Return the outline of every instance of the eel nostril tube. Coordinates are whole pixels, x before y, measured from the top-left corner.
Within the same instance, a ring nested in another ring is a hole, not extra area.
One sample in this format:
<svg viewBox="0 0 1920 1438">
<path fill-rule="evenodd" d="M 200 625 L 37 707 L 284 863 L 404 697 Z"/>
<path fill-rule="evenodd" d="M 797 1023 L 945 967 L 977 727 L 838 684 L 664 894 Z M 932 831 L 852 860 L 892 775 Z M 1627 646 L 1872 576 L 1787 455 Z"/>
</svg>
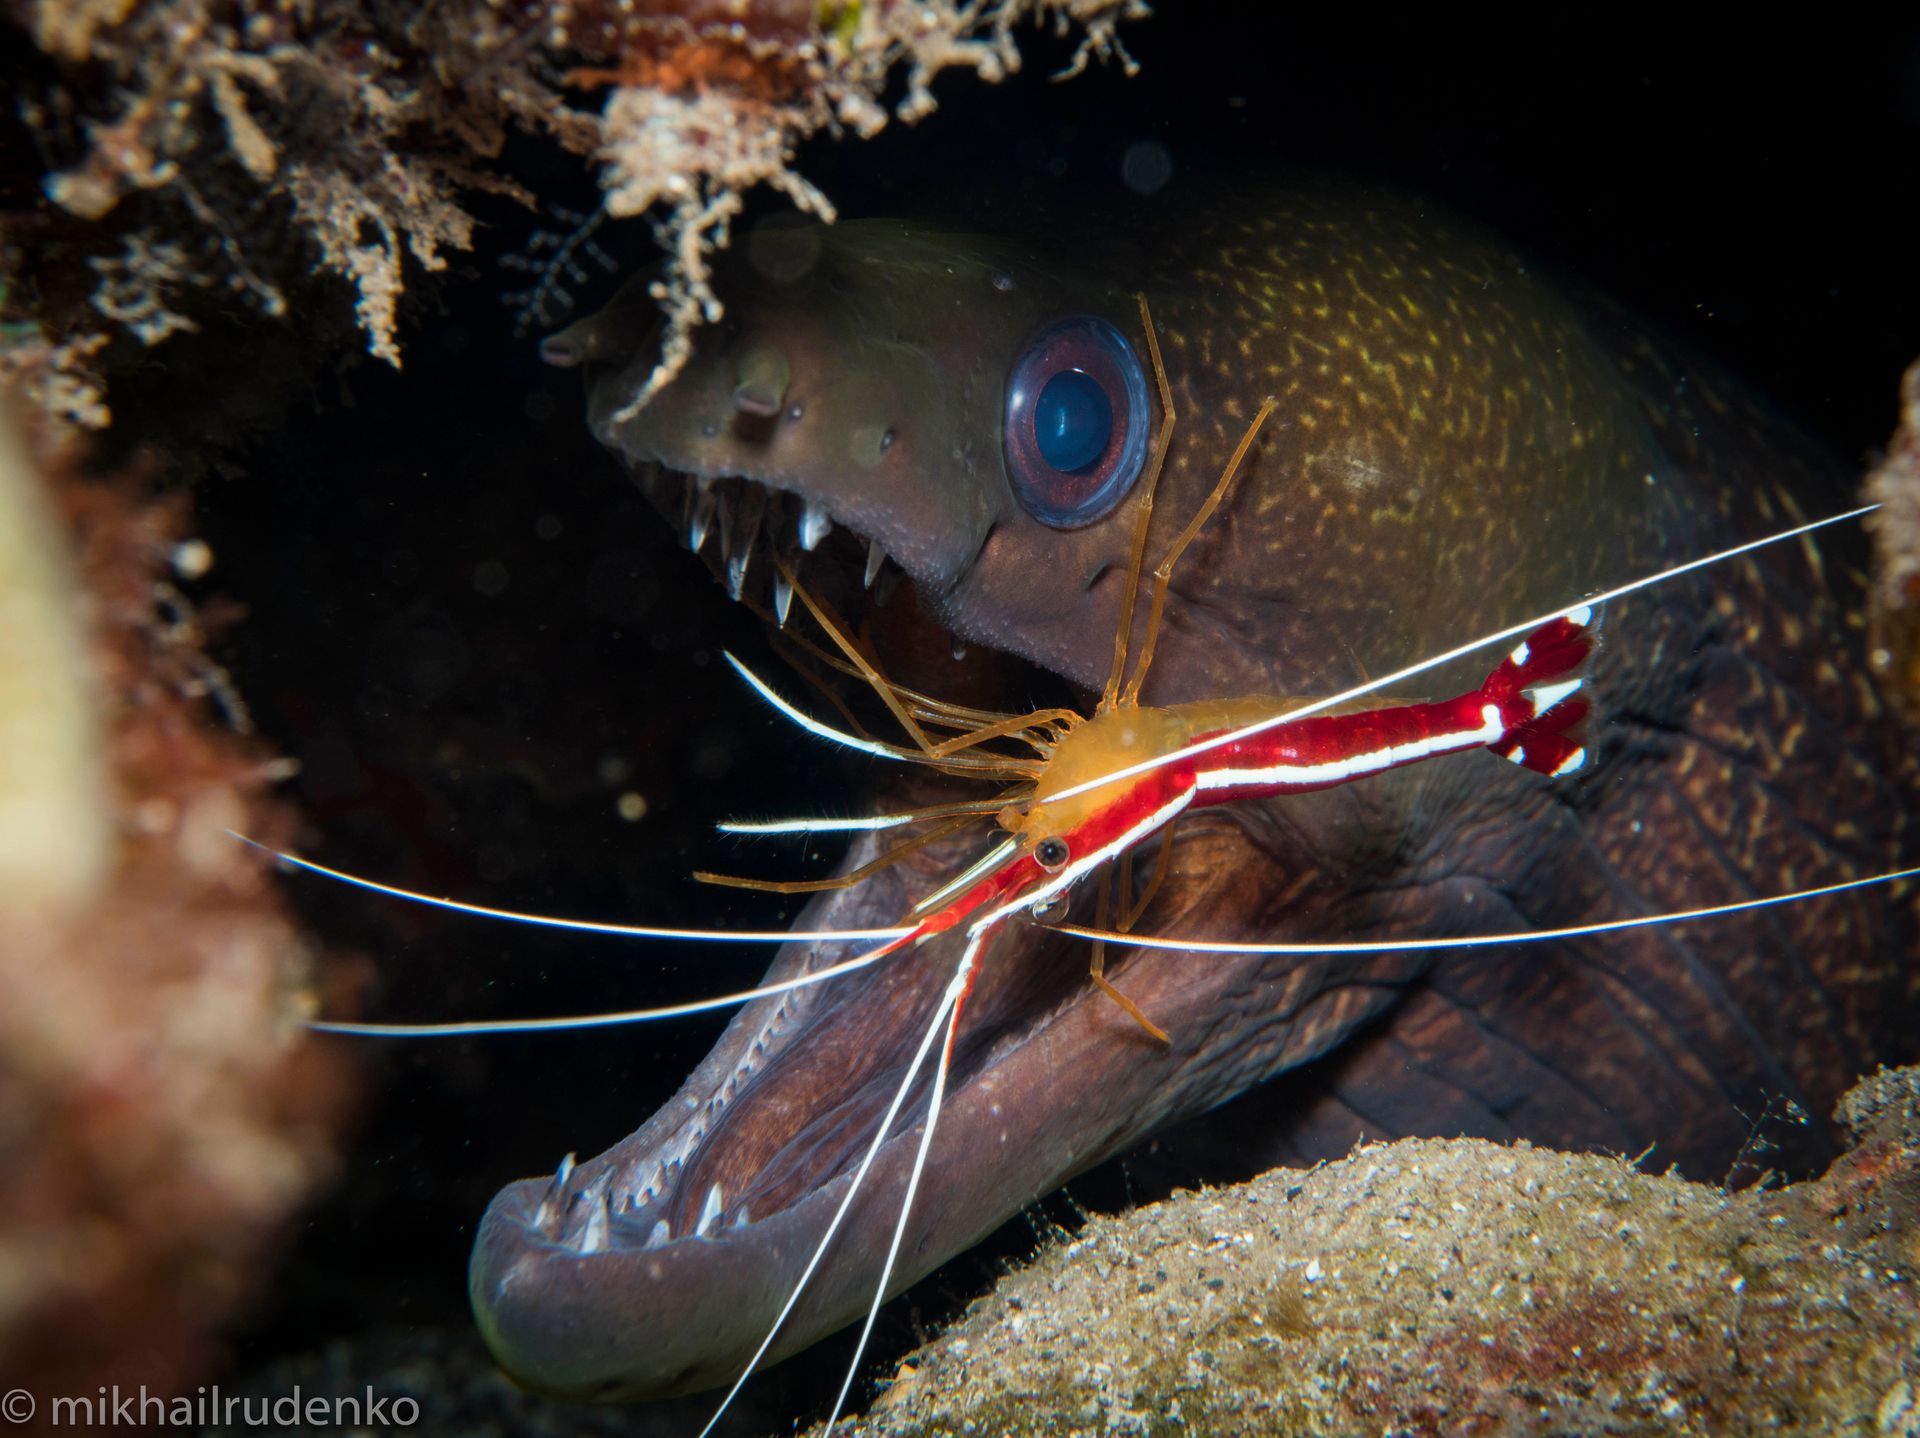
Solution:
<svg viewBox="0 0 1920 1438">
<path fill-rule="evenodd" d="M 788 361 L 778 349 L 758 345 L 742 355 L 736 371 L 736 384 L 732 397 L 736 412 L 764 420 L 779 414 L 791 375 Z"/>
</svg>

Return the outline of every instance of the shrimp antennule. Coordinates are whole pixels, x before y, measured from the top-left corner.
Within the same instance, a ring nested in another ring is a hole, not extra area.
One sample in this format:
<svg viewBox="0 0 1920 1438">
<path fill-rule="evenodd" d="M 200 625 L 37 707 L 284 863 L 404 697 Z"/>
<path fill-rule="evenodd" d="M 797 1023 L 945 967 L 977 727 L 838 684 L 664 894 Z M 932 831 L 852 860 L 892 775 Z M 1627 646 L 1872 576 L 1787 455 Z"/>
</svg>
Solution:
<svg viewBox="0 0 1920 1438">
<path fill-rule="evenodd" d="M 1819 898 L 1873 886 L 1920 878 L 1920 865 L 1889 872 L 1766 896 L 1691 909 L 1643 915 L 1563 927 L 1477 935 L 1388 940 L 1348 941 L 1257 942 L 1171 936 L 1147 936 L 1067 923 L 1053 925 L 1054 931 L 1098 942 L 1123 941 L 1137 948 L 1223 953 L 1316 955 L 1338 953 L 1424 952 L 1566 940 L 1626 930 L 1704 920 Z"/>
<path fill-rule="evenodd" d="M 760 1344 L 698 1437 L 707 1438 L 764 1358 L 807 1287 L 838 1232 L 897 1118 L 943 1024 L 947 1027 L 947 1039 L 936 1078 L 936 1087 L 901 1218 L 903 1228 L 931 1137 L 951 1058 L 952 1037 L 964 993 L 963 979 L 971 969 L 963 961 L 934 1014 L 848 1184 L 848 1188 L 806 1264 Z M 883 1299 L 898 1242 L 898 1231 L 879 1290 Z M 848 1391 L 844 1385 L 827 1428 L 830 1432 Z M 863 1352 L 872 1321 L 871 1312 L 859 1344 Z M 848 1386 L 859 1365 L 858 1354 L 849 1368 Z M 970 961 L 978 945 L 973 941 L 964 958 Z"/>
</svg>

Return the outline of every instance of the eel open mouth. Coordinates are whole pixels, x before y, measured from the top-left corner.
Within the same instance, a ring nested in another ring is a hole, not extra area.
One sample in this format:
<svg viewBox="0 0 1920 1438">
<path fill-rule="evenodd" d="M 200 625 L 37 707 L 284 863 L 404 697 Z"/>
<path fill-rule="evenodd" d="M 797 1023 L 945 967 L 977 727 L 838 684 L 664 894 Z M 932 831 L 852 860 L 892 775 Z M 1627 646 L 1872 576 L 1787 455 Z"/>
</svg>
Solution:
<svg viewBox="0 0 1920 1438">
<path fill-rule="evenodd" d="M 870 969 L 757 1001 L 744 1008 L 676 1097 L 638 1131 L 602 1155 L 505 1189 L 488 1211 L 475 1251 L 469 1288 L 482 1326 L 502 1363 L 533 1388 L 599 1400 L 667 1396 L 734 1380 L 773 1325 L 859 1168 L 929 1026 L 960 951 L 957 934 L 903 952 Z M 1080 1044 L 1074 1035 L 1036 1044 L 1035 1036 L 1060 1024 L 1139 1047 L 1143 1063 L 1165 1058 L 1087 983 L 1084 949 L 1031 924 L 1001 934 L 973 992 L 960 1031 L 936 1143 L 892 1287 L 896 1292 L 1140 1130 L 1136 1105 L 1048 1144 L 1010 1111 L 1060 1082 L 1053 1068 Z M 794 600 L 774 556 L 842 610 L 899 576 L 882 548 L 808 498 L 737 476 L 697 477 L 656 466 L 636 479 L 733 596 L 787 618 Z M 870 1303 L 925 1115 L 931 1067 L 924 1065 L 835 1242 L 767 1357 L 775 1360 L 855 1318 Z M 820 894 L 795 923 L 796 930 L 890 925 L 979 855 L 986 834 L 973 826 L 849 888 Z M 786 943 L 766 977 L 772 983 L 844 961 L 871 945 Z M 847 864 L 868 862 L 888 838 L 857 842 Z"/>
</svg>

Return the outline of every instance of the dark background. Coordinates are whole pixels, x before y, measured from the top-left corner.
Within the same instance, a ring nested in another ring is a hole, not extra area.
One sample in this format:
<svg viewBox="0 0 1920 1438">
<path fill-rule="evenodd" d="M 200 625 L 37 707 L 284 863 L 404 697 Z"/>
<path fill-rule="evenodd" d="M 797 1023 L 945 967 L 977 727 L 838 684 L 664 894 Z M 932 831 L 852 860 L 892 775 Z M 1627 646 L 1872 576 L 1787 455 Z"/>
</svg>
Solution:
<svg viewBox="0 0 1920 1438">
<path fill-rule="evenodd" d="M 755 862 L 710 830 L 717 818 L 848 802 L 862 772 L 794 738 L 717 664 L 723 644 L 770 663 L 759 635 L 585 433 L 577 377 L 543 369 L 503 296 L 526 282 L 501 259 L 527 251 L 544 220 L 490 206 L 481 250 L 410 310 L 403 374 L 365 363 L 325 377 L 273 438 L 204 483 L 200 509 L 219 564 L 201 590 L 241 599 L 250 613 L 222 654 L 271 739 L 304 762 L 297 785 L 315 857 L 392 882 L 512 906 L 649 922 L 732 923 L 783 912 L 690 884 L 690 869 Z M 1263 5 L 1168 4 L 1162 16 L 1124 32 L 1142 74 L 1097 70 L 1061 86 L 1046 79 L 1070 50 L 1029 34 L 1025 73 L 996 89 L 959 75 L 939 84 L 940 111 L 872 141 L 808 146 L 798 165 L 849 214 L 963 213 L 981 229 L 1061 228 L 1120 189 L 1127 153 L 1154 142 L 1181 177 L 1312 165 L 1422 190 L 1482 218 L 1552 269 L 1586 279 L 1737 371 L 1856 463 L 1892 430 L 1899 371 L 1920 352 L 1912 194 L 1920 157 L 1920 27 L 1753 36 L 1624 21 L 1574 28 L 1474 19 L 1410 30 L 1360 10 L 1314 19 Z M 649 1114 L 704 1052 L 719 1025 L 686 1023 L 582 1036 L 367 1044 L 371 1101 L 339 1188 L 314 1211 L 238 1349 L 240 1371 L 347 1336 L 411 1330 L 468 1335 L 463 1266 L 476 1219 L 499 1184 L 607 1146 Z M 413 1019 L 542 1014 L 666 1002 L 752 981 L 759 953 L 556 938 L 377 901 L 302 878 L 291 885 L 318 930 L 364 960 L 336 982 L 368 1016 Z M 972 1258 L 923 1285 L 882 1334 L 878 1373 L 914 1331 L 986 1281 L 993 1259 Z M 513 158 L 524 180 L 557 207 L 590 208 L 594 190 L 576 164 L 526 144 Z M 645 225 L 605 226 L 595 241 L 620 268 L 649 258 Z M 1058 1202 L 999 1246 L 1011 1254 L 1069 1211 Z M 768 1422 L 818 1399 L 770 1388 Z M 1110 1202 L 1126 1195 L 1125 1171 L 1077 1190 Z M 588 309 L 618 282 L 589 258 Z M 780 872 L 819 867 L 792 850 L 769 860 Z M 620 795 L 642 795 L 646 817 L 621 818 Z"/>
</svg>

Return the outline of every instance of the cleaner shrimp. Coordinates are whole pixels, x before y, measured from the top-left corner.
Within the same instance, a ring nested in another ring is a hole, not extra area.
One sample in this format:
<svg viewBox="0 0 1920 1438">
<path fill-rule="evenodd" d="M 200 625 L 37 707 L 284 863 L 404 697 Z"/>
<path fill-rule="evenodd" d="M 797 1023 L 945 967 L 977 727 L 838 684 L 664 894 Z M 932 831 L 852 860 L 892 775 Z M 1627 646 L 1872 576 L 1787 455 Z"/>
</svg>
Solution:
<svg viewBox="0 0 1920 1438">
<path fill-rule="evenodd" d="M 1090 943 L 1089 979 L 1156 1045 L 1170 1042 L 1168 1031 L 1105 973 L 1106 944 L 1202 953 L 1356 953 L 1514 945 L 1722 917 L 1920 875 L 1920 867 L 1676 912 L 1632 915 L 1577 926 L 1364 942 L 1267 944 L 1135 933 L 1166 876 L 1179 817 L 1205 806 L 1341 786 L 1383 772 L 1484 748 L 1552 784 L 1586 767 L 1584 668 L 1601 608 L 1676 577 L 1864 515 L 1858 508 L 1693 559 L 1517 622 L 1328 697 L 1293 705 L 1256 697 L 1155 707 L 1139 699 L 1162 631 L 1171 576 L 1191 543 L 1230 494 L 1245 457 L 1276 406 L 1262 403 L 1205 500 L 1147 575 L 1155 483 L 1175 431 L 1174 405 L 1145 297 L 1139 307 L 1163 416 L 1134 515 L 1125 594 L 1147 597 L 1136 643 L 1135 601 L 1123 604 L 1107 681 L 1091 716 L 1061 707 L 1007 715 L 946 703 L 892 682 L 833 614 L 787 571 L 782 577 L 833 646 L 819 657 L 865 683 L 896 719 L 904 741 L 884 742 L 819 721 L 730 654 L 727 659 L 754 693 L 809 735 L 860 753 L 1000 786 L 991 796 L 848 820 L 798 818 L 723 823 L 723 831 L 746 836 L 907 830 L 914 836 L 838 878 L 779 882 L 700 874 L 704 881 L 793 894 L 855 885 L 916 850 L 984 824 L 999 831 L 978 859 L 887 927 L 733 932 L 641 926 L 526 914 L 400 890 L 279 852 L 283 864 L 378 893 L 470 914 L 602 935 L 742 943 L 797 941 L 864 945 L 857 954 L 787 979 L 705 1000 L 643 1010 L 528 1020 L 413 1024 L 315 1021 L 320 1033 L 382 1037 L 557 1031 L 680 1017 L 822 984 L 886 961 L 916 963 L 911 951 L 951 930 L 965 942 L 846 1190 L 774 1320 L 702 1432 L 710 1432 L 769 1353 L 836 1241 L 885 1141 L 918 1111 L 920 1128 L 885 1259 L 826 1427 L 830 1432 L 845 1409 L 879 1311 L 890 1292 L 934 1144 L 964 1013 L 997 936 L 1014 923 L 1037 920 Z M 1380 702 L 1423 674 L 1479 651 L 1518 640 L 1478 686 L 1439 702 Z M 1095 923 L 1063 922 L 1074 891 L 1097 884 Z M 1159 851 L 1144 886 L 1134 884 L 1133 854 L 1157 838 Z M 570 1204 L 570 1160 L 554 1179 L 548 1203 Z"/>
</svg>

